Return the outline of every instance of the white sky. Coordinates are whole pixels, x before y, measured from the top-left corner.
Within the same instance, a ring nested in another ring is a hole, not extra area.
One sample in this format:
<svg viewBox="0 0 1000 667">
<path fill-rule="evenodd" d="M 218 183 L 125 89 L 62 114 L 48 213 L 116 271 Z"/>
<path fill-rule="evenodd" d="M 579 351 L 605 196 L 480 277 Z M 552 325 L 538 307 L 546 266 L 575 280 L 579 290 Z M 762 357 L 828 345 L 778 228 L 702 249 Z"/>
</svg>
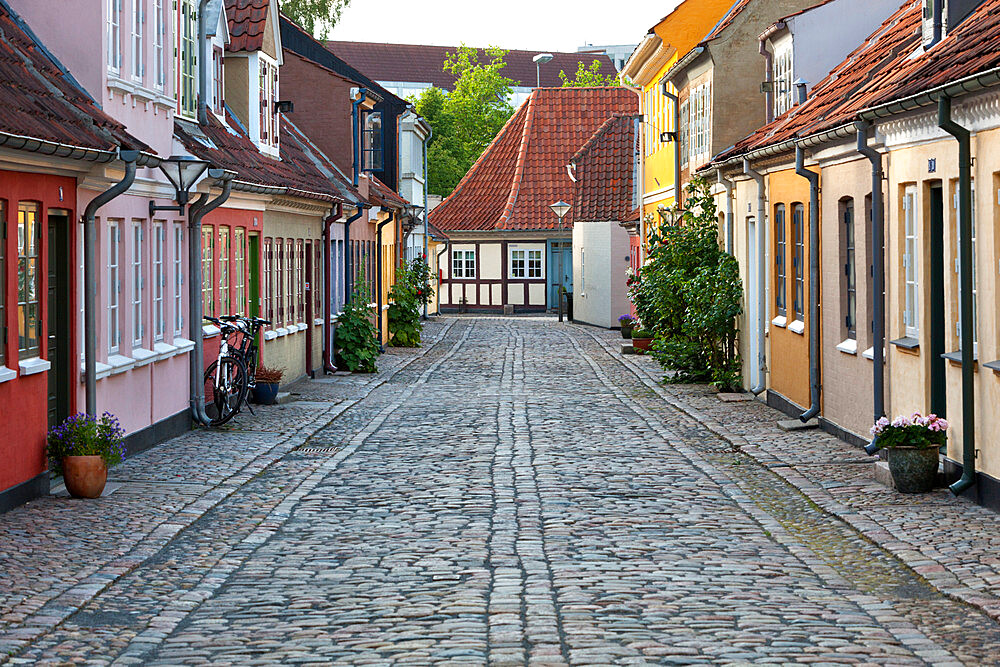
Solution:
<svg viewBox="0 0 1000 667">
<path fill-rule="evenodd" d="M 497 2 L 471 2 L 467 0 L 352 0 L 331 34 L 331 39 L 374 42 L 443 45 L 449 46 L 463 43 L 478 47 L 494 45 L 510 49 L 573 51 L 587 43 L 600 45 L 637 44 L 651 26 L 670 11 L 680 0 L 629 0 L 617 5 L 606 0 L 501 0 Z"/>
</svg>

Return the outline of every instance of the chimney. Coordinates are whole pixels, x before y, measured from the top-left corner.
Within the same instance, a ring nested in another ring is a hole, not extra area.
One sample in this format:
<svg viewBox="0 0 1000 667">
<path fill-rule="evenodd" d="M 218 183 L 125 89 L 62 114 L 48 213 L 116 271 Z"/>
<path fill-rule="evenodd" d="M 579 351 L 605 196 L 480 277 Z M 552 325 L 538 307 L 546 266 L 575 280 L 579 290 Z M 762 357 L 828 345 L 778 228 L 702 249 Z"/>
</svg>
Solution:
<svg viewBox="0 0 1000 667">
<path fill-rule="evenodd" d="M 796 97 L 796 104 L 801 104 L 805 102 L 807 97 L 807 90 L 808 82 L 800 78 L 793 82 L 797 94 Z"/>
</svg>

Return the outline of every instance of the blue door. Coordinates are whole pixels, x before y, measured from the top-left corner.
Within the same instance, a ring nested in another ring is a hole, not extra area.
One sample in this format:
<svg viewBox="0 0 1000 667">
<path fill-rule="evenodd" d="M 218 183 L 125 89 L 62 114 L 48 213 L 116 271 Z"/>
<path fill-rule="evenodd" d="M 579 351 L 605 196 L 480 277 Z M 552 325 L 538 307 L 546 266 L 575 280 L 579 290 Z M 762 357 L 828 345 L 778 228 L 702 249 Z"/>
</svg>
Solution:
<svg viewBox="0 0 1000 667">
<path fill-rule="evenodd" d="M 572 241 L 568 239 L 547 241 L 547 270 L 546 274 L 548 301 L 547 308 L 552 309 L 558 309 L 558 301 L 559 287 L 563 286 L 571 293 L 573 289 L 572 272 Z"/>
</svg>

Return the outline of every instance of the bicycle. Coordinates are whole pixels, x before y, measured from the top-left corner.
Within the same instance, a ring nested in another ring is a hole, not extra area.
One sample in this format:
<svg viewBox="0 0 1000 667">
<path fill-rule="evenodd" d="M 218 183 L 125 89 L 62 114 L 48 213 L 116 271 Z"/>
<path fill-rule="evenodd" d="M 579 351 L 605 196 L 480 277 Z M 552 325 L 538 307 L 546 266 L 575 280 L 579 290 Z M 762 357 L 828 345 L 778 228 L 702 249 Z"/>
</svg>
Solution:
<svg viewBox="0 0 1000 667">
<path fill-rule="evenodd" d="M 217 318 L 207 316 L 203 319 L 218 325 L 221 331 L 221 342 L 218 357 L 206 370 L 204 376 L 206 403 L 205 408 L 211 427 L 220 426 L 232 419 L 246 402 L 250 389 L 254 388 L 258 358 L 257 335 L 262 326 L 271 322 L 258 317 L 224 316 Z"/>
</svg>

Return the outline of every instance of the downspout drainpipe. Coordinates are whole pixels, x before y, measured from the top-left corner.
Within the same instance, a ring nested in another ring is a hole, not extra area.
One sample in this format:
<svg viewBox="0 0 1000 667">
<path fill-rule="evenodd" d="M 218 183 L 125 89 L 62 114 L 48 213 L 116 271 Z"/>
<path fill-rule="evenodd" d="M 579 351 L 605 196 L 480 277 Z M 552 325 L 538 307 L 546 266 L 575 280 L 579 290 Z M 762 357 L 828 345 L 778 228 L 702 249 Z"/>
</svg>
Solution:
<svg viewBox="0 0 1000 667">
<path fill-rule="evenodd" d="M 198 123 L 203 127 L 208 124 L 206 92 L 208 88 L 208 64 L 209 60 L 208 49 L 207 27 L 205 17 L 209 0 L 200 0 L 198 12 L 199 66 Z"/>
<path fill-rule="evenodd" d="M 333 342 L 331 322 L 332 312 L 331 306 L 332 292 L 331 288 L 332 266 L 332 260 L 330 252 L 330 229 L 333 223 L 343 215 L 343 204 L 338 204 L 335 209 L 325 221 L 323 232 L 324 284 L 323 328 L 324 340 L 322 358 L 324 374 L 336 372 L 336 367 L 332 364 L 333 348 Z"/>
<path fill-rule="evenodd" d="M 975 484 L 975 430 L 973 328 L 972 227 L 971 164 L 970 131 L 951 119 L 951 98 L 943 96 L 938 101 L 938 126 L 957 139 L 959 146 L 959 240 L 961 351 L 963 466 L 962 477 L 950 486 L 951 493 L 958 495 Z"/>
<path fill-rule="evenodd" d="M 107 190 L 99 194 L 86 205 L 82 220 L 84 227 L 84 299 L 85 321 L 84 325 L 85 337 L 84 345 L 85 353 L 85 404 L 87 414 L 93 416 L 97 415 L 96 394 L 96 367 L 97 321 L 96 300 L 97 294 L 96 263 L 97 242 L 96 237 L 96 214 L 98 209 L 128 190 L 134 181 L 140 151 L 128 150 L 119 152 L 119 157 L 125 164 L 125 173 L 122 179 Z"/>
<path fill-rule="evenodd" d="M 376 258 L 377 262 L 377 311 L 376 316 L 379 339 L 380 351 L 384 351 L 384 347 L 382 343 L 383 333 L 383 319 L 382 312 L 383 300 L 382 293 L 383 283 L 382 276 L 383 272 L 382 249 L 382 228 L 389 224 L 395 222 L 398 213 L 393 209 L 389 209 L 390 213 L 389 218 L 377 224 L 377 254 Z"/>
<path fill-rule="evenodd" d="M 367 208 L 359 204 L 356 212 L 345 221 L 345 237 L 344 241 L 345 245 L 345 304 L 350 302 L 353 294 L 353 282 L 352 278 L 353 262 L 352 252 L 350 248 L 350 230 L 351 224 L 362 216 Z"/>
<path fill-rule="evenodd" d="M 758 206 L 756 227 L 757 235 L 757 267 L 758 271 L 757 282 L 758 297 L 757 301 L 758 377 L 757 383 L 749 390 L 755 395 L 761 394 L 766 388 L 765 322 L 766 318 L 766 272 L 764 259 L 766 238 L 765 221 L 766 206 L 764 178 L 760 173 L 751 168 L 749 159 L 743 159 L 743 172 L 757 183 L 757 190 Z"/>
<path fill-rule="evenodd" d="M 720 167 L 717 171 L 717 178 L 719 183 L 725 188 L 726 196 L 726 219 L 727 223 L 726 234 L 726 252 L 730 255 L 734 255 L 734 226 L 732 200 L 733 186 L 733 182 L 729 179 L 724 177 Z"/>
<path fill-rule="evenodd" d="M 358 96 L 352 100 L 353 164 L 353 184 L 355 188 L 359 185 L 360 165 L 360 149 L 359 145 L 360 141 L 359 114 L 358 110 L 360 105 L 364 102 L 367 96 L 367 88 L 360 88 L 358 91 Z"/>
<path fill-rule="evenodd" d="M 423 190 L 423 225 L 424 229 L 423 238 L 423 254 L 424 262 L 429 265 L 428 250 L 429 221 L 428 216 L 428 157 L 427 159 L 429 143 L 433 134 L 433 129 L 428 125 L 428 134 L 423 143 L 423 173 L 424 177 Z M 428 305 L 425 295 L 423 311 L 423 318 L 426 320 L 428 316 Z"/>
<path fill-rule="evenodd" d="M 868 146 L 867 130 L 871 127 L 870 123 L 862 121 L 857 123 L 857 151 L 871 162 L 872 194 L 872 226 L 870 243 L 872 251 L 873 309 L 872 319 L 873 337 L 873 396 L 874 422 L 885 415 L 884 404 L 885 397 L 884 386 L 884 348 L 885 326 L 884 281 L 884 215 L 881 184 L 883 171 L 881 154 Z M 868 453 L 873 454 L 879 448 L 874 442 L 868 446 L 873 449 Z"/>
<path fill-rule="evenodd" d="M 805 423 L 820 413 L 820 340 L 819 297 L 819 174 L 804 167 L 804 149 L 800 146 L 796 146 L 796 157 L 795 168 L 796 174 L 808 179 L 810 187 L 809 220 L 810 247 L 809 252 L 809 298 L 810 302 L 809 319 L 809 369 L 811 406 L 798 418 Z"/>
<path fill-rule="evenodd" d="M 224 203 L 229 198 L 232 187 L 232 178 L 223 179 L 221 194 L 206 203 L 208 195 L 203 193 L 196 202 L 190 205 L 188 211 L 189 253 L 189 323 L 191 339 L 195 342 L 190 359 L 191 409 L 194 420 L 204 426 L 208 426 L 212 422 L 205 411 L 204 376 L 203 319 L 201 253 L 201 222 L 204 216 Z"/>
<path fill-rule="evenodd" d="M 771 52 L 767 50 L 766 45 L 767 37 L 762 36 L 759 40 L 759 53 L 765 58 L 765 84 L 772 84 L 765 87 L 765 123 L 769 123 L 774 119 L 773 65 L 773 56 Z"/>
<path fill-rule="evenodd" d="M 679 149 L 680 115 L 679 110 L 679 97 L 667 91 L 667 83 L 665 80 L 662 85 L 662 94 L 670 100 L 673 108 L 673 126 L 675 131 L 673 156 L 674 158 L 674 188 L 675 200 L 674 207 L 678 209 L 682 207 L 682 197 L 680 185 L 680 169 L 681 159 Z"/>
</svg>

